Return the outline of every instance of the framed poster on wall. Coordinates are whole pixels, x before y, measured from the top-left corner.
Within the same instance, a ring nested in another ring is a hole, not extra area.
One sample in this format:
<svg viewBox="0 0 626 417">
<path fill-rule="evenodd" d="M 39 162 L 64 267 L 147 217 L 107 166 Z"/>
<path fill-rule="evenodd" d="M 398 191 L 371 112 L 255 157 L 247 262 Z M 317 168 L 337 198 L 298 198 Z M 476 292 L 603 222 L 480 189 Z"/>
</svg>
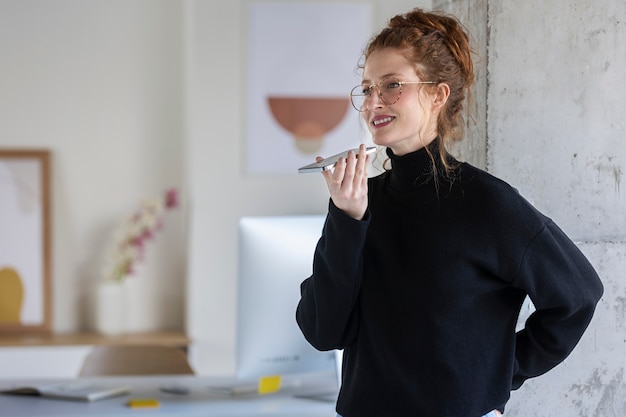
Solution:
<svg viewBox="0 0 626 417">
<path fill-rule="evenodd" d="M 370 5 L 362 3 L 323 3 L 255 2 L 250 5 L 248 19 L 248 81 L 245 89 L 248 113 L 247 156 L 247 174 L 276 174 L 297 173 L 297 168 L 314 161 L 317 155 L 328 156 L 371 140 L 366 127 L 362 126 L 358 112 L 351 107 L 349 95 L 350 90 L 361 82 L 361 75 L 357 68 L 365 45 L 370 37 Z"/>
<path fill-rule="evenodd" d="M 19 332 L 49 332 L 51 327 L 51 277 L 50 220 L 50 153 L 46 150 L 0 150 L 0 333 Z"/>
</svg>

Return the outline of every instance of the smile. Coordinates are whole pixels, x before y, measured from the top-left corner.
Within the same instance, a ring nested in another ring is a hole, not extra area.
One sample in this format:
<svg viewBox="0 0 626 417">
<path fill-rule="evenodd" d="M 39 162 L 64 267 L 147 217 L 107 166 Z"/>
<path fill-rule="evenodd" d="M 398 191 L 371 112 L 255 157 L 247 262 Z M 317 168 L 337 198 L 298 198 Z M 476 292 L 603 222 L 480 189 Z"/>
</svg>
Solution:
<svg viewBox="0 0 626 417">
<path fill-rule="evenodd" d="M 376 126 L 380 125 L 380 124 L 392 122 L 391 121 L 395 118 L 390 116 L 388 117 L 387 117 L 379 119 L 373 121 L 373 125 Z"/>
</svg>

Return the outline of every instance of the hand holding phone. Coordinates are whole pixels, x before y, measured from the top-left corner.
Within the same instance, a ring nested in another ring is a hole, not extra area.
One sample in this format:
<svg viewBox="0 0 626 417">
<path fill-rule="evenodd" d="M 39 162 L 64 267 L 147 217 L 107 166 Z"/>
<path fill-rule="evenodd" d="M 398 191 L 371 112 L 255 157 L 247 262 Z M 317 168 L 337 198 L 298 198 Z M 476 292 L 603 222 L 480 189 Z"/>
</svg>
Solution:
<svg viewBox="0 0 626 417">
<path fill-rule="evenodd" d="M 319 162 L 312 163 L 302 167 L 298 169 L 298 173 L 320 172 L 328 170 L 333 168 L 339 160 L 347 158 L 349 152 L 351 151 L 358 156 L 359 148 L 353 148 L 355 149 L 348 150 L 326 158 Z M 366 150 L 366 154 L 370 154 L 376 151 L 376 147 L 367 147 Z"/>
</svg>

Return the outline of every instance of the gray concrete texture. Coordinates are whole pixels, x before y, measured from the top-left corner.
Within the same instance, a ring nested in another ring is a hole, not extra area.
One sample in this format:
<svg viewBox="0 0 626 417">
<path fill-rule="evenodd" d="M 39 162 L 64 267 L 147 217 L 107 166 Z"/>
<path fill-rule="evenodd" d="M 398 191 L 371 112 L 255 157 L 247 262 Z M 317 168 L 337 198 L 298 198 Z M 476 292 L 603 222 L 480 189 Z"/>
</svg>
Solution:
<svg viewBox="0 0 626 417">
<path fill-rule="evenodd" d="M 433 0 L 433 8 L 457 15 L 472 34 L 473 47 L 477 53 L 477 80 L 473 108 L 479 115 L 468 127 L 466 138 L 455 150 L 461 158 L 486 169 L 518 188 L 525 197 L 564 229 L 588 257 L 603 280 L 605 292 L 590 327 L 570 357 L 549 373 L 529 381 L 518 391 L 513 392 L 506 414 L 511 417 L 531 416 L 576 417 L 625 417 L 626 412 L 626 188 L 622 191 L 622 178 L 626 168 L 626 2 L 622 0 L 526 1 L 500 0 Z"/>
</svg>

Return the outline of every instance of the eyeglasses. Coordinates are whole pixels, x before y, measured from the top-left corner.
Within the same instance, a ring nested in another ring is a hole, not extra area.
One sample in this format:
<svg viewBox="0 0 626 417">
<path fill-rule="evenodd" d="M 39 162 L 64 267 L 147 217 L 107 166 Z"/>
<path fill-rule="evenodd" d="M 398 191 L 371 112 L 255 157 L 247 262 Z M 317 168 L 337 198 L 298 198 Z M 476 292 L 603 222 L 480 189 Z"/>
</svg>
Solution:
<svg viewBox="0 0 626 417">
<path fill-rule="evenodd" d="M 401 81 L 393 77 L 383 79 L 379 84 L 372 84 L 368 86 L 363 85 L 359 85 L 353 88 L 350 93 L 351 101 L 352 105 L 357 111 L 362 112 L 367 101 L 371 98 L 373 89 L 375 86 L 378 91 L 379 98 L 384 104 L 389 105 L 395 104 L 400 98 L 402 87 L 405 84 L 436 84 L 436 81 Z"/>
</svg>

